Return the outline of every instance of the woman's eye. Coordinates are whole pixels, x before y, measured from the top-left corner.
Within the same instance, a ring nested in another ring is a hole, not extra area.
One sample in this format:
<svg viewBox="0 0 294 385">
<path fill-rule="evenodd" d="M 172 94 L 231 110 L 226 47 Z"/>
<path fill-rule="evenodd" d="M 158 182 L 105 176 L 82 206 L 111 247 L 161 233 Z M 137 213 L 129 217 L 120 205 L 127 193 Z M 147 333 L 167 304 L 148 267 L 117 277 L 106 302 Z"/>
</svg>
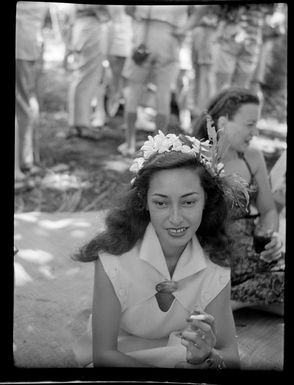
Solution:
<svg viewBox="0 0 294 385">
<path fill-rule="evenodd" d="M 166 207 L 167 205 L 167 203 L 165 202 L 160 201 L 157 201 L 153 203 L 158 207 L 163 208 L 161 207 Z"/>
<path fill-rule="evenodd" d="M 192 200 L 188 201 L 184 201 L 183 204 L 185 206 L 191 206 L 195 204 L 196 204 L 196 200 Z"/>
</svg>

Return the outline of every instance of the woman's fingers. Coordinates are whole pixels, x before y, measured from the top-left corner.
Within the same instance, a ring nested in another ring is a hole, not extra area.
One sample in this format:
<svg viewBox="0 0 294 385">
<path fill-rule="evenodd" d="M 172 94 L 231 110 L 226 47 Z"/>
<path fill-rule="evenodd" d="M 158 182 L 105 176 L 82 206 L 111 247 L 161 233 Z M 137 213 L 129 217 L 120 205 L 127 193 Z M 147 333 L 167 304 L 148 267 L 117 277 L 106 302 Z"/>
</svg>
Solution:
<svg viewBox="0 0 294 385">
<path fill-rule="evenodd" d="M 214 321 L 214 317 L 210 316 L 210 318 L 205 321 L 201 321 L 193 319 L 192 318 L 191 324 L 191 328 L 197 331 L 198 330 L 199 330 L 209 338 L 210 343 L 214 346 L 216 342 L 215 331 Z"/>
<path fill-rule="evenodd" d="M 279 234 L 274 232 L 271 241 L 265 246 L 265 250 L 260 254 L 260 258 L 265 261 L 268 262 L 274 261 L 278 259 L 282 256 L 283 243 L 281 238 Z"/>
<path fill-rule="evenodd" d="M 212 332 L 205 333 L 199 329 L 200 330 L 192 331 L 183 331 L 182 334 L 182 344 L 186 346 L 186 347 L 191 343 L 197 348 L 201 350 L 210 350 L 215 346 L 216 340 L 216 339 Z"/>
<path fill-rule="evenodd" d="M 273 233 L 271 240 L 268 244 L 265 245 L 265 250 L 268 250 L 272 248 L 276 250 L 282 249 L 283 245 L 283 242 L 279 233 L 274 232 L 276 233 Z"/>
<path fill-rule="evenodd" d="M 279 251 L 275 253 L 270 252 L 270 253 L 263 252 L 260 256 L 260 259 L 264 261 L 269 263 L 273 261 L 279 260 L 282 256 L 282 252 Z"/>
<path fill-rule="evenodd" d="M 208 330 L 209 327 L 215 335 L 215 320 L 213 316 L 207 313 L 204 313 L 199 315 L 191 314 L 187 319 L 187 321 L 191 323 L 191 327 L 203 329 L 202 330 L 205 332 L 209 331 Z M 208 325 L 208 329 L 207 327 Z"/>
</svg>

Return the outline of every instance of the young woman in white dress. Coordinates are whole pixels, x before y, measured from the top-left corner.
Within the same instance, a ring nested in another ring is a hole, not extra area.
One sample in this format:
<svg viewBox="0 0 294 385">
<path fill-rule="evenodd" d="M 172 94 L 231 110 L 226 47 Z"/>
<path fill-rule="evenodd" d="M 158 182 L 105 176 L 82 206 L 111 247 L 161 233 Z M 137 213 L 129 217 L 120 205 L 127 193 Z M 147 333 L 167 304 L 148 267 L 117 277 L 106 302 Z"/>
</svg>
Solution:
<svg viewBox="0 0 294 385">
<path fill-rule="evenodd" d="M 160 133 L 146 141 L 142 148 L 142 156 L 134 160 L 130 170 L 136 172 L 124 199 L 119 200 L 120 205 L 110 210 L 106 219 L 106 229 L 83 247 L 75 258 L 85 262 L 95 261 L 95 271 L 92 315 L 88 331 L 80 340 L 76 350 L 81 365 L 135 367 L 174 367 L 202 369 L 213 368 L 239 368 L 239 359 L 235 327 L 230 304 L 230 247 L 226 231 L 226 221 L 232 204 L 230 190 L 240 191 L 238 203 L 246 205 L 246 198 L 240 184 L 233 185 L 222 175 L 221 168 L 209 155 L 210 148 L 208 142 L 202 143 L 188 136 L 164 135 Z M 212 250 L 215 257 L 214 262 L 209 258 Z"/>
</svg>

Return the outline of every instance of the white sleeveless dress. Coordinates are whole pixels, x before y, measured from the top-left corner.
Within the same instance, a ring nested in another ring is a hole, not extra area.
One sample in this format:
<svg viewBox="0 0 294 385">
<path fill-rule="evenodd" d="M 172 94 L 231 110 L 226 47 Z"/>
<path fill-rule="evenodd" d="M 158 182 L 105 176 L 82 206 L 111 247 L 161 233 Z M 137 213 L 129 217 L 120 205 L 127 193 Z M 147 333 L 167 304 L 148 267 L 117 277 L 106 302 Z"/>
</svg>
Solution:
<svg viewBox="0 0 294 385">
<path fill-rule="evenodd" d="M 99 256 L 102 265 L 113 286 L 121 305 L 121 312 L 120 333 L 118 339 L 118 350 L 149 364 L 159 367 L 173 367 L 177 362 L 186 360 L 186 349 L 181 343 L 177 333 L 187 326 L 186 318 L 197 304 L 204 309 L 221 291 L 230 280 L 230 269 L 219 266 L 212 262 L 203 250 L 195 235 L 191 240 L 180 257 L 172 277 L 170 276 L 160 243 L 151 222 L 147 227 L 143 240 L 139 242 L 129 251 L 120 256 L 116 256 L 104 253 Z M 157 292 L 155 287 L 160 281 L 171 280 L 178 282 L 178 288 L 173 294 L 175 298 L 170 308 L 165 312 L 160 309 L 155 296 Z M 87 332 L 82 338 L 75 352 L 79 363 L 84 367 L 92 361 L 91 319 L 89 325 Z"/>
</svg>

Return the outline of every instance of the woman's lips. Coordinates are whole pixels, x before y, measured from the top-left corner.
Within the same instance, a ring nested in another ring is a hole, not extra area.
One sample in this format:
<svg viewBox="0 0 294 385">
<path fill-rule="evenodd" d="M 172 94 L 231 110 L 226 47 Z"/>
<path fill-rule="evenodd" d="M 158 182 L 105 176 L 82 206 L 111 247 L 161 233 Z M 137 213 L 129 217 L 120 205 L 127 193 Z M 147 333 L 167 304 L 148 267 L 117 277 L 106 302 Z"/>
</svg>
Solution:
<svg viewBox="0 0 294 385">
<path fill-rule="evenodd" d="M 186 232 L 188 228 L 189 227 L 180 227 L 178 228 L 168 228 L 167 230 L 169 235 L 173 236 L 174 237 L 179 237 L 183 236 Z"/>
</svg>

